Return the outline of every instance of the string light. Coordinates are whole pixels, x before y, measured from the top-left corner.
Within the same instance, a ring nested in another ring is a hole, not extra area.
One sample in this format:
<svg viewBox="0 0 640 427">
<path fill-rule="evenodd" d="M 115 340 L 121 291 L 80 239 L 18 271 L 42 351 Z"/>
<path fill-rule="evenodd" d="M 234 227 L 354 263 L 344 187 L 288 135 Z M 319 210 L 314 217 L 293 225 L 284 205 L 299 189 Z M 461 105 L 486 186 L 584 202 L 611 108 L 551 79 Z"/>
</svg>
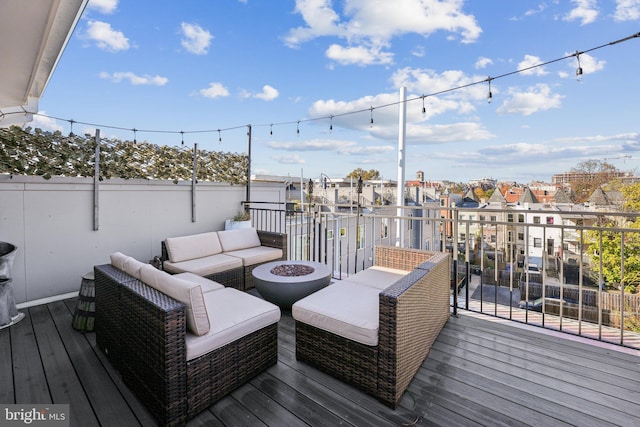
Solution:
<svg viewBox="0 0 640 427">
<path fill-rule="evenodd" d="M 134 128 L 132 130 L 134 134 L 134 138 L 133 143 L 136 144 L 137 144 L 137 130 L 138 129 Z"/>
<path fill-rule="evenodd" d="M 219 128 L 217 131 L 219 136 L 219 139 L 218 140 L 220 144 L 222 142 L 221 135 L 221 131 Z"/>
<path fill-rule="evenodd" d="M 180 131 L 181 135 L 181 145 L 184 145 L 184 132 L 182 131 Z"/>
<path fill-rule="evenodd" d="M 425 118 L 426 116 L 425 98 L 425 96 L 423 93 L 422 98 L 422 117 Z"/>
<path fill-rule="evenodd" d="M 70 130 L 69 137 L 73 137 L 76 135 L 73 132 L 73 125 L 75 121 L 72 119 L 69 120 L 70 126 Z"/>
<path fill-rule="evenodd" d="M 331 115 L 330 118 L 330 128 L 329 126 L 330 133 L 332 133 L 333 127 L 332 123 L 333 119 L 333 115 Z"/>
<path fill-rule="evenodd" d="M 422 99 L 423 103 L 423 114 L 426 114 L 425 98 L 428 96 L 435 96 L 463 89 L 486 82 L 489 84 L 489 91 L 487 95 L 488 103 L 492 101 L 491 81 L 497 79 L 506 77 L 517 74 L 564 60 L 575 57 L 578 62 L 578 67 L 576 70 L 576 76 L 580 81 L 583 71 L 580 62 L 579 55 L 597 50 L 634 39 L 640 38 L 640 32 L 638 32 L 626 37 L 582 51 L 577 51 L 569 55 L 506 73 L 500 75 L 431 93 L 422 95 L 414 98 L 376 106 L 371 106 L 367 109 L 355 110 L 329 116 L 319 117 L 302 120 L 275 123 L 277 125 L 284 125 L 297 124 L 296 134 L 300 134 L 299 127 L 300 123 L 328 119 L 361 113 L 368 109 L 371 115 L 370 120 L 371 127 L 373 127 L 373 118 L 372 114 L 374 108 L 384 108 L 398 105 L 402 102 L 411 102 L 415 100 Z M 72 119 L 67 119 L 36 112 L 29 113 L 22 106 L 22 111 L 0 112 L 0 121 L 9 115 L 25 113 L 62 121 L 67 121 L 72 124 L 76 123 L 97 128 L 101 128 L 127 131 L 125 130 L 134 131 L 134 143 L 137 143 L 136 132 L 159 133 L 167 134 L 202 133 L 206 133 L 219 132 L 219 141 L 221 142 L 220 132 L 235 129 L 243 128 L 247 125 L 236 126 L 223 129 L 217 129 L 183 131 L 144 129 L 144 130 L 87 122 L 76 121 Z M 260 124 L 254 126 L 270 126 L 270 134 L 273 134 L 272 128 L 274 123 L 269 124 Z"/>
<path fill-rule="evenodd" d="M 580 52 L 576 51 L 575 54 L 577 61 L 578 65 L 576 71 L 576 78 L 579 83 L 582 80 L 583 70 L 580 63 Z"/>
</svg>

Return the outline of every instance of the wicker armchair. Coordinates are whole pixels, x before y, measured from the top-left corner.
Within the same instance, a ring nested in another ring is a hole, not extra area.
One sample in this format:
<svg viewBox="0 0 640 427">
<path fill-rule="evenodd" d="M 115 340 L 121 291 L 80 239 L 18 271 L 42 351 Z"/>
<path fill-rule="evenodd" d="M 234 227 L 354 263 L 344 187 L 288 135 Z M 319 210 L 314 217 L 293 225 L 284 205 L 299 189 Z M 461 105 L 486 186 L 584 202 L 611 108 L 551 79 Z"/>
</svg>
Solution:
<svg viewBox="0 0 640 427">
<path fill-rule="evenodd" d="M 407 275 L 379 293 L 379 315 L 378 346 L 370 346 L 359 343 L 300 321 L 296 321 L 296 358 L 353 385 L 374 396 L 389 406 L 395 408 L 411 380 L 426 357 L 433 343 L 449 317 L 450 293 L 450 258 L 449 254 L 379 246 L 376 250 L 375 265 L 408 271 Z"/>
<path fill-rule="evenodd" d="M 186 324 L 185 305 L 179 302 L 110 265 L 94 266 L 96 285 L 96 343 L 121 375 L 123 381 L 156 418 L 160 425 L 183 425 L 191 418 L 268 367 L 277 363 L 277 322 L 247 335 L 222 347 L 191 360 L 186 360 Z"/>
</svg>

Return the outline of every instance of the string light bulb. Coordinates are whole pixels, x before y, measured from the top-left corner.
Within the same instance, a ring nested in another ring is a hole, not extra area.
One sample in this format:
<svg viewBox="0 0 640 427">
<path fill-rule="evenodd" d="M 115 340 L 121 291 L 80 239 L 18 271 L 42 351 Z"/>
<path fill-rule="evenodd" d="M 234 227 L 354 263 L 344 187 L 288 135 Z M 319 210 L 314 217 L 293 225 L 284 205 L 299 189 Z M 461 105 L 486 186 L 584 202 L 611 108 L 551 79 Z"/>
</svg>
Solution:
<svg viewBox="0 0 640 427">
<path fill-rule="evenodd" d="M 134 134 L 134 138 L 133 143 L 136 144 L 137 144 L 137 130 L 138 129 L 134 128 L 132 130 Z"/>
<path fill-rule="evenodd" d="M 69 120 L 70 126 L 70 130 L 69 137 L 73 137 L 76 135 L 73 132 L 73 125 L 75 121 L 72 119 Z"/>
<path fill-rule="evenodd" d="M 182 131 L 180 131 L 181 137 L 181 145 L 184 145 L 184 132 Z"/>
<path fill-rule="evenodd" d="M 298 137 L 300 133 L 300 131 L 299 127 L 300 121 L 299 119 L 297 122 L 297 126 L 296 133 Z"/>
<path fill-rule="evenodd" d="M 370 127 L 373 127 L 374 122 L 373 115 L 373 111 L 374 107 L 372 106 L 370 106 Z"/>
<path fill-rule="evenodd" d="M 273 134 L 273 124 L 270 124 L 270 136 L 274 135 Z"/>
<path fill-rule="evenodd" d="M 488 86 L 488 90 L 487 99 L 488 103 L 491 103 L 492 101 L 491 81 L 493 79 L 490 77 L 487 78 Z"/>
<path fill-rule="evenodd" d="M 576 51 L 575 56 L 576 56 L 578 65 L 576 71 L 576 79 L 578 82 L 582 81 L 583 70 L 580 63 L 580 52 Z"/>
<path fill-rule="evenodd" d="M 330 133 L 332 133 L 333 127 L 332 123 L 333 119 L 333 115 L 331 115 L 330 118 L 330 128 L 329 126 Z"/>
<path fill-rule="evenodd" d="M 425 99 L 426 97 L 423 93 L 422 98 L 422 117 L 425 118 L 426 116 L 426 112 Z"/>
<path fill-rule="evenodd" d="M 219 128 L 217 131 L 219 135 L 219 143 L 223 142 L 222 141 L 221 136 L 221 131 Z"/>
</svg>

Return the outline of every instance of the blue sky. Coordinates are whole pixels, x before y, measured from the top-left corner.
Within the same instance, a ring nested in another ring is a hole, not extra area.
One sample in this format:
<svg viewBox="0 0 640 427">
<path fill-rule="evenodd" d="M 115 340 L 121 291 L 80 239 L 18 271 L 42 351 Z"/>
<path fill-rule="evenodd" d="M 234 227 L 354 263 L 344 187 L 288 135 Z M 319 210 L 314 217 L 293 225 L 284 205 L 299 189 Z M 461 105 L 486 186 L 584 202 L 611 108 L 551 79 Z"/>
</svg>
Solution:
<svg viewBox="0 0 640 427">
<path fill-rule="evenodd" d="M 400 88 L 407 87 L 406 175 L 409 180 L 421 169 L 427 179 L 463 181 L 484 177 L 523 182 L 550 181 L 552 173 L 564 172 L 587 159 L 606 160 L 623 170 L 635 170 L 640 159 L 640 135 L 638 115 L 640 37 L 491 81 L 492 102 L 487 101 L 489 85 L 485 80 L 604 45 L 640 32 L 640 0 L 564 0 L 560 1 L 450 0 L 218 0 L 214 1 L 122 0 L 90 0 L 41 100 L 39 112 L 65 121 L 36 116 L 33 126 L 70 132 L 69 119 L 100 125 L 102 136 L 133 140 L 134 132 L 106 127 L 174 132 L 136 132 L 136 139 L 158 144 L 199 146 L 206 150 L 247 152 L 246 124 L 252 124 L 252 173 L 259 174 L 343 177 L 355 168 L 378 169 L 385 179 L 396 179 Z M 74 124 L 74 133 L 93 133 L 96 126 Z M 579 59 L 583 74 L 580 81 L 575 77 Z M 483 82 L 437 95 L 432 95 L 476 82 Z"/>
</svg>

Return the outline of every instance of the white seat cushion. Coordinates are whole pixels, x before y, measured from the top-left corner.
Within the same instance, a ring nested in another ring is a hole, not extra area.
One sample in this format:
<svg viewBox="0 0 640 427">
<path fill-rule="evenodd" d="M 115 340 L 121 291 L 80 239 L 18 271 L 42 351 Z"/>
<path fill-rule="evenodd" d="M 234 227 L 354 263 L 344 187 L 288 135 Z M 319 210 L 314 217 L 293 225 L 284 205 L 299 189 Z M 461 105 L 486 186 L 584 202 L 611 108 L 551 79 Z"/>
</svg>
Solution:
<svg viewBox="0 0 640 427">
<path fill-rule="evenodd" d="M 189 331 L 196 335 L 203 335 L 210 331 L 210 325 L 201 285 L 181 279 L 159 270 L 150 265 L 146 264 L 141 270 L 141 280 L 145 283 L 163 293 L 185 304 L 186 308 L 186 315 L 187 327 Z"/>
<path fill-rule="evenodd" d="M 378 266 L 372 266 L 353 275 L 348 277 L 348 281 L 375 288 L 379 290 L 385 289 L 389 286 L 409 273 L 408 271 Z"/>
<path fill-rule="evenodd" d="M 179 273 L 190 272 L 200 276 L 207 276 L 216 273 L 229 270 L 235 268 L 243 268 L 242 259 L 224 254 L 218 254 L 210 256 L 179 262 L 164 261 L 163 266 L 164 270 L 173 273 Z"/>
<path fill-rule="evenodd" d="M 379 316 L 379 289 L 343 280 L 330 285 L 294 303 L 292 307 L 292 314 L 294 319 L 354 341 L 371 346 L 376 346 L 378 342 Z"/>
<path fill-rule="evenodd" d="M 186 360 L 191 360 L 210 352 L 249 334 L 257 331 L 267 326 L 278 322 L 280 318 L 280 309 L 275 305 L 246 293 L 232 288 L 226 288 L 213 292 L 209 292 L 204 295 L 211 327 L 207 334 L 200 336 L 186 334 Z"/>
<path fill-rule="evenodd" d="M 245 229 L 227 230 L 218 232 L 219 239 L 224 252 L 228 252 L 255 247 L 262 246 L 259 237 L 255 228 L 247 228 Z"/>
<path fill-rule="evenodd" d="M 120 270 L 124 271 L 124 262 L 129 257 L 120 252 L 115 252 L 110 255 L 110 257 L 111 265 Z"/>
<path fill-rule="evenodd" d="M 179 262 L 218 254 L 222 252 L 222 247 L 221 247 L 217 232 L 210 232 L 192 235 L 169 238 L 165 239 L 165 244 L 170 262 Z"/>
<path fill-rule="evenodd" d="M 283 251 L 281 249 L 261 246 L 251 248 L 238 250 L 229 252 L 225 252 L 225 255 L 233 256 L 241 259 L 244 266 L 248 266 L 281 259 L 283 255 Z"/>
<path fill-rule="evenodd" d="M 205 293 L 221 289 L 224 289 L 224 285 L 193 273 L 185 272 L 187 273 L 183 273 L 175 274 L 174 277 L 200 285 L 203 293 Z"/>
</svg>

